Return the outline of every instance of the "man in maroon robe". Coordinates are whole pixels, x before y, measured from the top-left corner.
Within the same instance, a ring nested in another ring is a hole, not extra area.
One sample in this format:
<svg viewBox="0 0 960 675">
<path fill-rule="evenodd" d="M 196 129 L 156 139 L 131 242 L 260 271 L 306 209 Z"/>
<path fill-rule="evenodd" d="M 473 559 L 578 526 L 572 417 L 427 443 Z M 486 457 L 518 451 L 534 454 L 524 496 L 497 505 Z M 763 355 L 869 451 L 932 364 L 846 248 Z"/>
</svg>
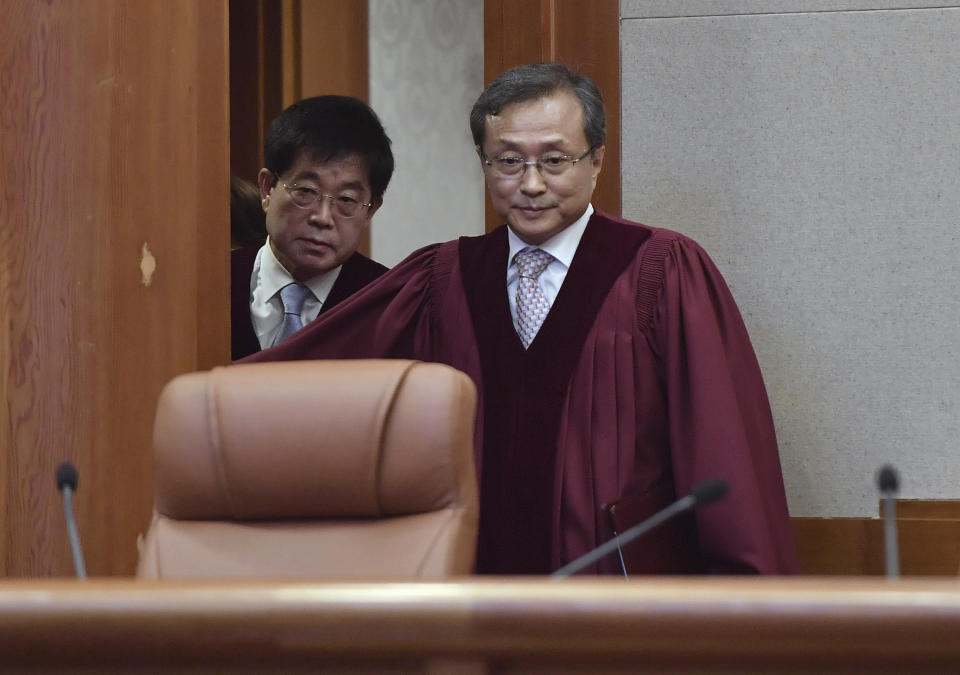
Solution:
<svg viewBox="0 0 960 675">
<path fill-rule="evenodd" d="M 730 484 L 726 497 L 623 547 L 623 563 L 631 573 L 793 573 L 798 568 L 773 425 L 760 370 L 739 311 L 718 270 L 698 244 L 678 233 L 626 221 L 594 210 L 590 200 L 603 160 L 605 129 L 602 99 L 594 82 L 557 64 L 535 64 L 506 71 L 482 93 L 471 114 L 471 127 L 494 207 L 508 224 L 492 233 L 425 247 L 280 346 L 257 354 L 250 361 L 328 358 L 410 358 L 446 363 L 471 375 L 480 394 L 476 441 L 481 508 L 477 572 L 498 574 L 549 573 L 713 478 L 723 478 Z M 591 568 L 598 573 L 622 573 L 620 556 L 610 556 Z M 528 269 L 530 258 L 544 261 L 534 272 Z"/>
</svg>

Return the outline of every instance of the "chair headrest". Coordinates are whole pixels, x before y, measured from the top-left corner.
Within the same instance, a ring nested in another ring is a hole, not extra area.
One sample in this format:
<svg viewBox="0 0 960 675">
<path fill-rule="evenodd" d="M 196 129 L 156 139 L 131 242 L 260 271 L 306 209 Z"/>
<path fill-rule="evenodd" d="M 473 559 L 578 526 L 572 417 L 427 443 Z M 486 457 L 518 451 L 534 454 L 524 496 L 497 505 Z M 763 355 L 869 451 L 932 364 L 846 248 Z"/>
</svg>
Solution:
<svg viewBox="0 0 960 675">
<path fill-rule="evenodd" d="M 476 391 L 469 377 L 449 366 L 411 361 L 363 360 L 359 361 L 304 361 L 236 365 L 177 377 L 161 392 L 154 429 L 156 508 L 161 515 L 182 520 L 264 520 L 298 518 L 383 517 L 437 510 L 459 501 L 462 489 L 475 490 L 472 452 Z M 451 446 L 467 450 L 450 452 Z"/>
</svg>

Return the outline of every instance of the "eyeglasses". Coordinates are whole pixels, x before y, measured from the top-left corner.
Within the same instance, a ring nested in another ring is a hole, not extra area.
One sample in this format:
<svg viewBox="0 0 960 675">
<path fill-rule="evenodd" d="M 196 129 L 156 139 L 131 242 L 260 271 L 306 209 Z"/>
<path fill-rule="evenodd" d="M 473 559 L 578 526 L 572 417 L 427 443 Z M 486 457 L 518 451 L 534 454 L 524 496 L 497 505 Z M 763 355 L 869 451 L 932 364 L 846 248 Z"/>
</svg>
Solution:
<svg viewBox="0 0 960 675">
<path fill-rule="evenodd" d="M 335 196 L 322 193 L 318 190 L 310 187 L 295 184 L 289 185 L 278 180 L 278 184 L 284 188 L 294 205 L 303 209 L 312 209 L 321 197 L 329 200 L 332 212 L 338 217 L 346 219 L 352 218 L 357 215 L 361 207 L 371 207 L 373 203 L 363 203 L 356 199 L 347 195 L 341 195 Z"/>
<path fill-rule="evenodd" d="M 528 166 L 536 166 L 544 177 L 560 175 L 592 153 L 595 148 L 591 147 L 578 157 L 560 153 L 550 153 L 535 160 L 528 160 L 519 156 L 504 156 L 492 160 L 487 158 L 484 153 L 482 156 L 484 163 L 493 169 L 494 174 L 498 177 L 506 179 L 512 179 L 521 176 Z"/>
</svg>

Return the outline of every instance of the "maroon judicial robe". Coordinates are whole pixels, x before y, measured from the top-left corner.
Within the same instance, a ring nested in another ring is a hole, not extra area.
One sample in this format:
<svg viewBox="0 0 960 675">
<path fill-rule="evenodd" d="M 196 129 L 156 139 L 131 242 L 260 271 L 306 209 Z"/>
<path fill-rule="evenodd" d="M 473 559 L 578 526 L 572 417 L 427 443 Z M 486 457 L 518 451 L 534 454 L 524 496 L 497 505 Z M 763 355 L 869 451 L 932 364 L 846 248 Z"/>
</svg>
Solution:
<svg viewBox="0 0 960 675">
<path fill-rule="evenodd" d="M 283 343 L 245 361 L 370 357 L 409 358 L 446 363 L 469 374 L 477 385 L 480 398 L 476 432 L 477 467 L 482 495 L 477 572 L 502 574 L 550 572 L 609 539 L 616 528 L 621 532 L 706 480 L 720 476 L 730 482 L 726 497 L 623 548 L 631 573 L 796 573 L 797 562 L 771 414 L 759 367 L 739 311 L 718 270 L 697 243 L 678 233 L 637 224 L 597 212 L 591 217 L 560 291 L 531 348 L 525 352 L 513 328 L 506 291 L 508 240 L 503 227 L 487 235 L 427 246 Z M 613 555 L 596 564 L 595 572 L 618 573 L 620 562 Z"/>
</svg>

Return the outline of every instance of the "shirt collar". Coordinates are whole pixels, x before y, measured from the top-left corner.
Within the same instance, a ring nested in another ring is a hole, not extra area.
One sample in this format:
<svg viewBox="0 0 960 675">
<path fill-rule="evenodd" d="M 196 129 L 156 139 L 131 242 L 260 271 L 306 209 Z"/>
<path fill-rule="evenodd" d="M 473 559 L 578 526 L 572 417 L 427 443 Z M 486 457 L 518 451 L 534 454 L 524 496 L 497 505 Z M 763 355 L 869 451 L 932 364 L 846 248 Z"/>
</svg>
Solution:
<svg viewBox="0 0 960 675">
<path fill-rule="evenodd" d="M 260 286 L 264 292 L 264 297 L 271 298 L 285 286 L 296 281 L 277 259 L 268 238 L 264 246 L 264 254 L 261 261 L 260 276 Z M 322 299 L 326 298 L 338 276 L 342 266 L 338 266 L 313 277 L 301 283 L 310 289 L 316 299 Z"/>
<path fill-rule="evenodd" d="M 537 247 L 550 253 L 553 257 L 567 268 L 570 266 L 588 222 L 594 211 L 592 204 L 588 204 L 587 209 L 574 223 L 554 235 Z M 507 265 L 512 264 L 515 254 L 530 245 L 522 241 L 508 226 L 509 256 Z"/>
</svg>

